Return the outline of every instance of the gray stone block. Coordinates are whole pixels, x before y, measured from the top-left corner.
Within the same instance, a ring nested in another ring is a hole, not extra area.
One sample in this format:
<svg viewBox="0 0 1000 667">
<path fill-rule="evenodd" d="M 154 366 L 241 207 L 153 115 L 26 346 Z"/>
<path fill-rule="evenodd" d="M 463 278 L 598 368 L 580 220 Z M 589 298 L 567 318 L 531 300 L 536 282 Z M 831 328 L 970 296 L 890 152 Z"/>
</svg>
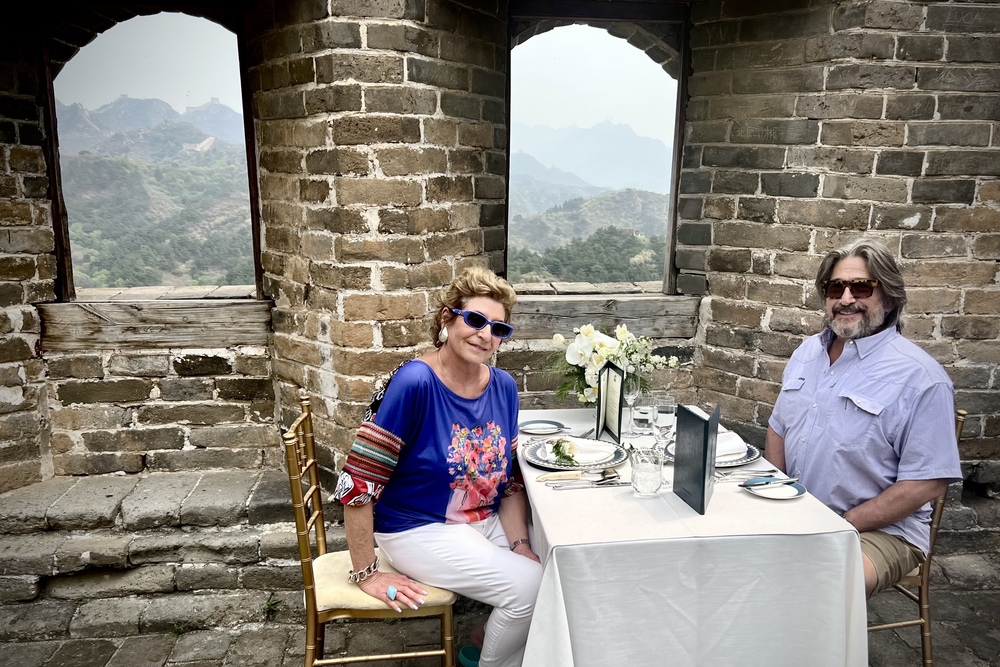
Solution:
<svg viewBox="0 0 1000 667">
<path fill-rule="evenodd" d="M 58 533 L 43 533 L 33 535 L 17 536 L 5 536 L 0 542 L 0 575 L 36 575 L 47 576 L 52 574 L 55 570 L 55 554 L 66 538 L 66 534 Z"/>
<path fill-rule="evenodd" d="M 294 517 L 291 502 L 291 494 L 288 475 L 282 471 L 269 470 L 262 473 L 259 481 L 253 490 L 248 503 L 248 517 L 251 524 L 278 523 L 292 521 Z"/>
<path fill-rule="evenodd" d="M 40 577 L 32 575 L 16 575 L 14 576 L 0 576 L 0 602 L 12 602 L 32 600 L 37 596 L 40 590 Z"/>
<path fill-rule="evenodd" d="M 46 596 L 56 599 L 82 599 L 115 597 L 138 594 L 173 592 L 174 588 L 174 567 L 170 565 L 151 565 L 126 570 L 89 573 L 51 579 L 46 587 Z"/>
<path fill-rule="evenodd" d="M 271 627 L 264 627 L 259 629 L 244 630 L 235 636 L 228 652 L 225 665 L 236 667 L 268 667 L 281 664 L 289 638 L 291 628 Z"/>
<path fill-rule="evenodd" d="M 46 514 L 50 506 L 70 489 L 78 480 L 74 478 L 56 477 L 45 481 L 23 487 L 0 495 L 0 533 L 14 534 L 34 532 L 47 529 Z"/>
<path fill-rule="evenodd" d="M 92 666 L 96 667 L 105 665 L 118 648 L 113 641 L 106 639 L 75 639 L 67 641 L 60 646 L 47 663 L 47 667 L 71 667 Z"/>
<path fill-rule="evenodd" d="M 58 398 L 63 404 L 82 403 L 111 403 L 141 401 L 148 399 L 153 385 L 150 380 L 128 379 L 123 380 L 69 381 L 58 386 Z"/>
<path fill-rule="evenodd" d="M 247 589 L 272 591 L 279 590 L 293 590 L 303 588 L 301 564 L 297 561 L 290 564 L 251 565 L 244 568 L 241 580 L 242 586 Z"/>
<path fill-rule="evenodd" d="M 52 527 L 69 530 L 112 526 L 118 513 L 121 501 L 139 482 L 139 476 L 93 476 L 82 479 L 52 505 L 47 514 L 48 522 Z"/>
<path fill-rule="evenodd" d="M 183 502 L 181 508 L 181 522 L 185 525 L 211 526 L 216 525 L 233 525 L 241 522 L 247 518 L 247 503 L 249 496 L 259 477 L 257 472 L 228 471 L 224 472 L 206 472 L 189 496 Z"/>
<path fill-rule="evenodd" d="M 133 491 L 123 501 L 121 507 L 121 515 L 124 527 L 129 530 L 138 530 L 164 526 L 179 526 L 181 519 L 181 504 L 190 494 L 200 480 L 203 473 L 197 472 L 180 472 L 176 473 L 153 473 L 142 479 Z"/>
<path fill-rule="evenodd" d="M 60 573 L 68 573 L 90 568 L 126 568 L 128 548 L 132 536 L 99 531 L 80 534 L 73 534 L 60 545 L 56 552 L 56 570 Z"/>
<path fill-rule="evenodd" d="M 1000 589 L 1000 571 L 982 555 L 976 554 L 962 554 L 936 557 L 935 561 L 941 568 L 952 589 L 967 590 Z"/>
<path fill-rule="evenodd" d="M 176 642 L 176 636 L 164 634 L 128 638 L 123 642 L 118 651 L 108 663 L 106 667 L 162 667 L 170 654 Z"/>
<path fill-rule="evenodd" d="M 147 599 L 132 597 L 127 598 L 112 598 L 88 600 L 77 609 L 70 624 L 70 635 L 75 638 L 96 637 L 125 637 L 139 634 L 139 617 L 149 603 Z"/>
<path fill-rule="evenodd" d="M 61 642 L 53 641 L 37 641 L 28 643 L 7 644 L 0 647 L 0 651 L 9 665 L 20 667 L 42 667 L 57 650 Z"/>
<path fill-rule="evenodd" d="M 193 446 L 202 448 L 221 447 L 238 448 L 253 447 L 257 448 L 276 447 L 280 445 L 280 432 L 273 425 L 265 424 L 218 424 L 197 428 L 192 428 L 189 437 L 189 441 Z"/>
<path fill-rule="evenodd" d="M 211 563 L 209 564 L 186 564 L 178 568 L 175 572 L 175 583 L 178 591 L 194 591 L 208 589 L 222 590 L 239 588 L 239 568 Z"/>
<path fill-rule="evenodd" d="M 151 452 L 146 455 L 146 466 L 148 470 L 170 471 L 221 469 L 256 469 L 261 466 L 262 458 L 262 451 L 255 449 L 243 449 L 239 450 L 223 449 L 200 449 L 196 448 L 177 451 L 165 451 Z"/>
<path fill-rule="evenodd" d="M 256 530 L 250 529 L 224 533 L 199 531 L 185 532 L 178 531 L 163 535 L 137 536 L 130 546 L 129 561 L 135 565 L 158 563 L 220 563 L 239 564 L 254 563 L 259 560 L 259 547 L 260 537 Z"/>
<path fill-rule="evenodd" d="M 152 599 L 139 621 L 142 633 L 168 632 L 177 627 L 196 629 L 231 627 L 246 623 L 263 623 L 265 606 L 269 596 L 266 592 L 248 591 L 242 591 L 234 593 L 212 594 L 176 594 Z"/>
<path fill-rule="evenodd" d="M 109 372 L 113 375 L 143 377 L 165 377 L 169 370 L 169 356 L 164 354 L 113 354 L 109 361 Z"/>
<path fill-rule="evenodd" d="M 187 632 L 178 637 L 169 658 L 171 663 L 186 663 L 198 660 L 223 660 L 227 654 L 231 641 L 231 633 L 211 630 Z"/>
<path fill-rule="evenodd" d="M 177 356 L 173 362 L 173 368 L 178 375 L 183 376 L 226 375 L 232 372 L 231 362 L 227 359 L 217 356 L 192 354 Z"/>
<path fill-rule="evenodd" d="M 66 637 L 75 608 L 74 604 L 70 602 L 46 600 L 32 603 L 22 604 L 0 605 L 0 641 L 25 640 L 36 641 L 46 639 Z"/>
</svg>

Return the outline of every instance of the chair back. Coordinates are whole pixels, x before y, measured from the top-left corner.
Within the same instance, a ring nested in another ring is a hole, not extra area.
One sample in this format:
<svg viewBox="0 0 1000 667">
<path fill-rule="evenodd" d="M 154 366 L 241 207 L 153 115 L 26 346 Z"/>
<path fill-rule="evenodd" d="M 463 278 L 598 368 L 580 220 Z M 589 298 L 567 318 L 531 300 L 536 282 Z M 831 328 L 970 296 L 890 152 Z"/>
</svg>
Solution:
<svg viewBox="0 0 1000 667">
<path fill-rule="evenodd" d="M 934 501 L 930 530 L 930 538 L 928 551 L 925 566 L 921 568 L 921 578 L 929 578 L 930 569 L 929 564 L 935 548 L 936 540 L 942 517 L 947 494 L 947 490 L 943 494 Z M 955 423 L 956 443 L 960 441 L 968 411 L 961 409 L 955 409 Z"/>
<path fill-rule="evenodd" d="M 327 552 L 327 539 L 323 511 L 323 501 L 315 448 L 310 399 L 304 392 L 300 392 L 299 398 L 301 413 L 283 434 L 287 468 L 289 477 L 300 561 L 301 565 L 307 614 L 315 614 L 317 609 L 316 600 L 316 586 L 313 562 Z"/>
</svg>

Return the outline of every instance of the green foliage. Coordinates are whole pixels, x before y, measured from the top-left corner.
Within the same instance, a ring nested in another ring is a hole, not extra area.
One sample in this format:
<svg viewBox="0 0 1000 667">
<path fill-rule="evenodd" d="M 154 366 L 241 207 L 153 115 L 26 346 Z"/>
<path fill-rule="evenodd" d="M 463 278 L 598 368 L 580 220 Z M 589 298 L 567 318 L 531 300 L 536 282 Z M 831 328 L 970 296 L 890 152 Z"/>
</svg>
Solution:
<svg viewBox="0 0 1000 667">
<path fill-rule="evenodd" d="M 604 226 L 585 239 L 575 238 L 566 245 L 548 249 L 540 253 L 520 248 L 512 248 L 508 255 L 508 275 L 515 282 L 561 281 L 578 282 L 629 282 L 663 280 L 664 249 L 665 239 L 661 236 L 645 237 L 632 230 Z"/>
<path fill-rule="evenodd" d="M 142 164 L 127 158 L 92 155 L 66 156 L 62 159 L 63 186 L 69 222 L 75 280 L 78 287 L 128 287 L 154 285 L 193 285 L 250 284 L 254 281 L 246 166 L 226 160 L 211 161 L 204 156 L 187 163 Z"/>
</svg>

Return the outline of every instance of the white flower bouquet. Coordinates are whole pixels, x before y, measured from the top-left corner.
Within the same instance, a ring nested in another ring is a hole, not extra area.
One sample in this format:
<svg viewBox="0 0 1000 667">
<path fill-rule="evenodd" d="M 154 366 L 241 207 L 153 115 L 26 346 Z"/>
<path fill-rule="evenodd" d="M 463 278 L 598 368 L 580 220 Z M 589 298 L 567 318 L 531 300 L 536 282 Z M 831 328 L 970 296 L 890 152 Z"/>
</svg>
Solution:
<svg viewBox="0 0 1000 667">
<path fill-rule="evenodd" d="M 648 373 L 658 369 L 680 367 L 680 362 L 676 356 L 666 357 L 652 353 L 654 343 L 647 337 L 638 337 L 629 332 L 626 325 L 617 325 L 614 338 L 599 331 L 591 323 L 573 330 L 576 336 L 570 341 L 560 334 L 555 334 L 552 341 L 566 348 L 564 355 L 560 355 L 554 365 L 556 370 L 562 372 L 566 380 L 557 390 L 557 395 L 562 399 L 574 392 L 581 403 L 592 404 L 597 400 L 598 375 L 601 368 L 609 361 L 620 367 L 627 373 L 638 373 L 645 388 Z"/>
</svg>

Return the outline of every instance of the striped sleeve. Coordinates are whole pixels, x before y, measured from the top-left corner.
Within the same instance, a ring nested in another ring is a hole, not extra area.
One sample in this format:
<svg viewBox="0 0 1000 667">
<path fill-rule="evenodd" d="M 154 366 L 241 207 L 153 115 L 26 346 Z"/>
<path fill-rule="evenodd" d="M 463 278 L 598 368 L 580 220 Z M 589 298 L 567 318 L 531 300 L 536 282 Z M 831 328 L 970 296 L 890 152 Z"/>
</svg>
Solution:
<svg viewBox="0 0 1000 667">
<path fill-rule="evenodd" d="M 366 421 L 360 427 L 340 476 L 335 495 L 335 499 L 346 505 L 364 504 L 377 500 L 396 466 L 403 441 L 398 437 L 373 422 Z"/>
</svg>

